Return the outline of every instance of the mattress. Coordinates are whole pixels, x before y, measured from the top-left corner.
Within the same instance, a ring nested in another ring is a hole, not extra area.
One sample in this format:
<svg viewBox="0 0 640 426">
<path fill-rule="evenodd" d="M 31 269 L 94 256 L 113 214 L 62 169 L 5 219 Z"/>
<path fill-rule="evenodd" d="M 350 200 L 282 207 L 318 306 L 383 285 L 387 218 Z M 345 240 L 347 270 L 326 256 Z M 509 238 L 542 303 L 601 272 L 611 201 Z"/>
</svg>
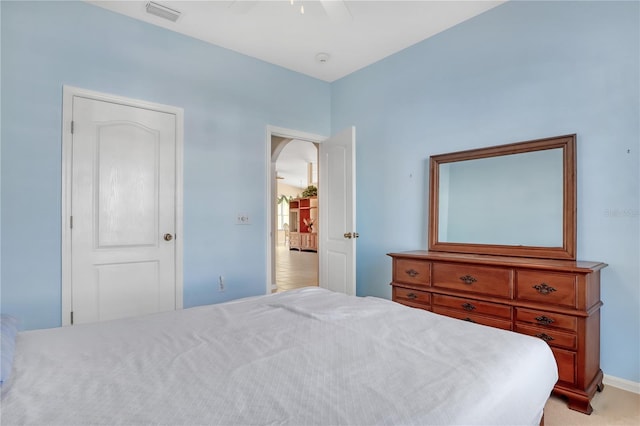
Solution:
<svg viewBox="0 0 640 426">
<path fill-rule="evenodd" d="M 432 425 L 538 425 L 546 401 L 557 379 L 556 363 L 548 346 L 540 339 L 457 320 L 372 297 L 354 297 L 318 288 L 306 288 L 282 293 L 128 319 L 18 333 L 12 376 L 2 391 L 2 424 L 73 425 L 101 424 L 116 425 Z"/>
</svg>

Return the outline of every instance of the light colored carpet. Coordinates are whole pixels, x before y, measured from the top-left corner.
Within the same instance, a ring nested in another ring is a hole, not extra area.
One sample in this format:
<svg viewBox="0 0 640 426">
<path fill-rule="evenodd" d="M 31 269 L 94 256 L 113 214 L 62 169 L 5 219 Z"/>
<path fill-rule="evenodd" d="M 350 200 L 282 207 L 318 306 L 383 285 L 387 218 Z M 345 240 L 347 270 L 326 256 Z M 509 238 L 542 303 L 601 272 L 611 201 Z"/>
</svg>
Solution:
<svg viewBox="0 0 640 426">
<path fill-rule="evenodd" d="M 568 426 L 572 425 L 587 426 L 592 425 L 605 426 L 636 426 L 640 425 L 640 395 L 607 385 L 605 385 L 603 392 L 597 392 L 592 400 L 593 414 L 587 415 L 568 409 L 565 400 L 560 397 L 552 396 L 547 403 L 545 407 L 545 426 Z"/>
</svg>

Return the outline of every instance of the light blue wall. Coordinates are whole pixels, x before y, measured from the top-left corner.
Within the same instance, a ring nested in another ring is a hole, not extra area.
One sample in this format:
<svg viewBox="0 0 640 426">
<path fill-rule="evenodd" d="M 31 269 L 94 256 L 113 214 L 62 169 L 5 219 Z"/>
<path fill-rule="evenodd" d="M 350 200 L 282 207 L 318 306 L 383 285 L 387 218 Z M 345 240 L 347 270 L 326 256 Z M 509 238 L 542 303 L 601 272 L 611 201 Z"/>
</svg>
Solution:
<svg viewBox="0 0 640 426">
<path fill-rule="evenodd" d="M 638 2 L 571 2 L 510 2 L 340 80 L 332 84 L 332 131 L 354 124 L 357 129 L 357 219 L 359 232 L 357 266 L 358 294 L 390 297 L 391 263 L 387 252 L 426 248 L 428 159 L 429 155 L 572 133 L 578 134 L 578 258 L 605 262 L 610 265 L 602 273 L 601 365 L 605 373 L 637 382 L 640 378 L 640 252 L 639 99 L 640 11 Z"/>
<path fill-rule="evenodd" d="M 67 85 L 182 107 L 185 112 L 184 175 L 184 303 L 185 307 L 264 293 L 266 280 L 265 152 L 265 129 L 268 124 L 319 134 L 329 134 L 330 84 L 220 48 L 80 2 L 8 2 L 2 1 L 2 75 L 2 193 L 2 312 L 19 316 L 27 329 L 59 326 L 61 319 L 61 136 L 62 86 Z M 236 212 L 248 212 L 253 225 L 235 226 Z M 226 276 L 226 292 L 218 293 L 216 284 L 218 275 Z"/>
</svg>

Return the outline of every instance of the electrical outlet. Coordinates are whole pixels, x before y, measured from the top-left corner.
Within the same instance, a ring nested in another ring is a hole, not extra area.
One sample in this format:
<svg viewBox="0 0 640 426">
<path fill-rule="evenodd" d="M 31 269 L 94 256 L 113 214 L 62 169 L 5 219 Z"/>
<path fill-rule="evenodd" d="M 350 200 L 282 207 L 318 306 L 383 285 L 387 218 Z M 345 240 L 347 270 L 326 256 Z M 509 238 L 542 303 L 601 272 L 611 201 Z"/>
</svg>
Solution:
<svg viewBox="0 0 640 426">
<path fill-rule="evenodd" d="M 224 278 L 221 274 L 219 277 L 219 292 L 224 292 L 225 288 L 225 285 Z"/>
<path fill-rule="evenodd" d="M 239 225 L 248 225 L 250 224 L 250 220 L 248 214 L 246 213 L 238 213 L 236 219 L 236 224 Z"/>
</svg>

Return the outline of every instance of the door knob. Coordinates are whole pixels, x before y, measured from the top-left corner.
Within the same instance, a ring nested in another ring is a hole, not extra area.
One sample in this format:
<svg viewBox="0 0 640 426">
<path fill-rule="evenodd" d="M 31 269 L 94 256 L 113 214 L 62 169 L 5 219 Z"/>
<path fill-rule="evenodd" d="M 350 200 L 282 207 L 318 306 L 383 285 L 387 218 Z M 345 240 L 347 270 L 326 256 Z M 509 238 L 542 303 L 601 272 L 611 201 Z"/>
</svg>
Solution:
<svg viewBox="0 0 640 426">
<path fill-rule="evenodd" d="M 173 238 L 172 234 L 168 233 L 164 234 L 164 240 L 167 241 L 171 241 Z"/>
</svg>

